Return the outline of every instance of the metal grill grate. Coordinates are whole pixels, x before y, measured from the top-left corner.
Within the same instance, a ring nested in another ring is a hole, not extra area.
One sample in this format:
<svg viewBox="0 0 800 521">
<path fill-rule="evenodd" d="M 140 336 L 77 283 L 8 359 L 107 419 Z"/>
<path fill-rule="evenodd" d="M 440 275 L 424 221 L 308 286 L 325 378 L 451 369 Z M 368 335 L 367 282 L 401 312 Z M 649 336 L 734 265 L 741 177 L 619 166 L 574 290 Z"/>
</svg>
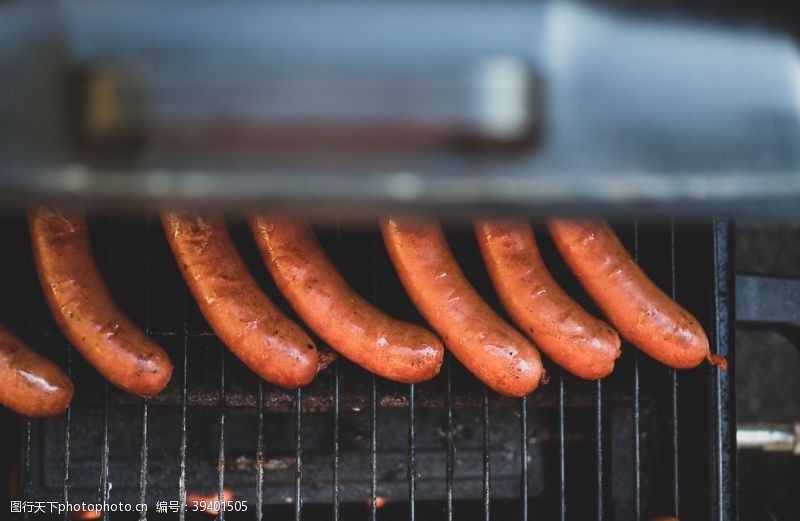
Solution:
<svg viewBox="0 0 800 521">
<path fill-rule="evenodd" d="M 275 515 L 299 519 L 523 519 L 647 519 L 656 514 L 683 514 L 688 519 L 735 520 L 733 491 L 732 398 L 731 374 L 708 367 L 681 373 L 659 366 L 627 345 L 615 375 L 598 383 L 583 382 L 549 365 L 553 383 L 525 400 L 500 398 L 476 382 L 448 355 L 441 375 L 432 382 L 409 387 L 377 380 L 340 359 L 307 390 L 287 393 L 249 376 L 207 329 L 173 268 L 156 220 L 93 219 L 94 246 L 114 292 L 141 325 L 170 351 L 177 371 L 165 395 L 149 400 L 133 399 L 102 383 L 70 349 L 50 322 L 33 280 L 23 281 L 32 298 L 26 316 L 28 341 L 63 362 L 78 384 L 75 403 L 62 419 L 22 422 L 21 484 L 26 499 L 77 501 L 93 499 L 154 504 L 158 500 L 178 500 L 185 506 L 188 492 L 203 488 L 223 499 L 227 488 L 251 503 L 247 515 L 220 512 L 218 519 L 267 519 Z M 638 222 L 619 228 L 624 241 L 651 275 L 701 319 L 709 333 L 713 351 L 727 356 L 731 340 L 728 223 L 719 220 L 696 226 L 646 226 Z M 322 232 L 321 240 L 356 289 L 398 316 L 417 319 L 399 290 L 374 230 L 354 232 L 340 227 Z M 455 251 L 477 288 L 494 300 L 470 243 L 471 232 L 456 228 L 449 234 Z M 273 291 L 242 228 L 234 225 L 234 235 L 247 260 L 269 292 Z M 552 244 L 540 233 L 545 258 L 572 294 L 581 295 L 554 257 Z M 10 217 L 2 225 L 23 238 L 24 222 Z M 176 306 L 174 329 L 165 330 L 164 309 Z M 99 483 L 87 488 L 84 471 L 99 469 Z M 99 431 L 99 446 L 82 438 Z M 216 464 L 212 472 L 198 464 L 198 459 Z M 252 439 L 252 447 L 242 448 L 242 435 Z M 21 248 L 18 266 L 30 261 Z M 178 519 L 193 517 L 181 509 Z M 279 436 L 291 431 L 289 442 Z M 59 476 L 46 478 L 57 467 Z"/>
</svg>

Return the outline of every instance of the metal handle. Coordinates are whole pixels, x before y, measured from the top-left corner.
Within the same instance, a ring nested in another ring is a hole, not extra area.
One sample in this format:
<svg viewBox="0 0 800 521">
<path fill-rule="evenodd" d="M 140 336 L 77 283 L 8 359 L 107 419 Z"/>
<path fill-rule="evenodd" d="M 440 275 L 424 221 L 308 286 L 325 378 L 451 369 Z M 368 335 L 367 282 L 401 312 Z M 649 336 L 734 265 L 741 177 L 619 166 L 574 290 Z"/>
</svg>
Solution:
<svg viewBox="0 0 800 521">
<path fill-rule="evenodd" d="M 793 424 L 745 424 L 737 426 L 737 448 L 748 450 L 760 450 L 772 452 L 789 452 L 800 456 L 800 422 Z"/>
</svg>

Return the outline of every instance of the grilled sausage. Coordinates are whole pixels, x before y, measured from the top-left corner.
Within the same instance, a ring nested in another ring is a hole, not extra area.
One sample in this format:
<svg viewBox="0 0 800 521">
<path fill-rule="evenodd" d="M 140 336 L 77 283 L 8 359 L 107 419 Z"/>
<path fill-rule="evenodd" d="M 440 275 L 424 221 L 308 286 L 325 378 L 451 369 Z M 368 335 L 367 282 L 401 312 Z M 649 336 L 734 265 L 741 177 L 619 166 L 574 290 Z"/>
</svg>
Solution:
<svg viewBox="0 0 800 521">
<path fill-rule="evenodd" d="M 550 219 L 547 224 L 556 245 L 567 264 L 588 293 L 624 338 L 655 359 L 673 368 L 693 368 L 705 359 L 724 366 L 724 358 L 711 355 L 707 338 L 700 324 L 692 315 L 669 297 L 650 280 L 628 253 L 619 239 L 605 222 L 596 220 Z"/>
<path fill-rule="evenodd" d="M 31 417 L 47 417 L 60 415 L 68 407 L 73 395 L 73 384 L 66 374 L 55 364 L 33 351 L 7 329 L 0 325 L 0 403 L 20 414 Z"/>
<path fill-rule="evenodd" d="M 539 252 L 531 225 L 523 220 L 508 219 L 504 220 L 480 220 L 475 223 L 476 235 L 487 270 L 503 305 L 521 330 L 555 362 L 570 372 L 584 379 L 595 380 L 608 375 L 613 371 L 615 361 L 621 355 L 619 334 L 604 322 L 591 316 L 562 289 L 549 273 Z"/>
<path fill-rule="evenodd" d="M 353 291 L 325 254 L 309 225 L 305 221 L 275 216 L 255 216 L 250 223 L 263 260 L 281 292 L 303 321 L 321 338 L 340 354 L 371 372 L 388 379 L 404 383 L 415 383 L 431 379 L 438 373 L 443 360 L 444 348 L 440 340 L 431 332 L 424 328 L 392 318 L 370 304 Z"/>
<path fill-rule="evenodd" d="M 297 388 L 310 383 L 317 374 L 319 366 L 319 354 L 311 338 L 276 307 L 258 285 L 246 267 L 228 233 L 225 222 L 220 217 L 203 217 L 188 213 L 164 212 L 162 219 L 167 237 L 180 269 L 204 316 L 222 342 L 246 365 L 261 378 L 284 388 Z"/>
<path fill-rule="evenodd" d="M 391 217 L 382 219 L 381 228 L 386 246 L 401 281 L 417 308 L 443 340 L 446 346 L 465 367 L 495 391 L 508 396 L 524 396 L 535 390 L 544 376 L 540 355 L 536 348 L 523 336 L 494 312 L 469 283 L 452 255 L 439 223 L 420 219 L 402 219 Z"/>
<path fill-rule="evenodd" d="M 145 397 L 156 395 L 168 384 L 172 373 L 172 365 L 166 353 L 131 321 L 116 305 L 93 259 L 85 217 L 79 213 L 61 213 L 48 208 L 39 208 L 30 212 L 29 221 L 34 256 L 41 284 L 52 315 L 65 336 L 89 363 L 109 381 L 121 389 Z"/>
</svg>

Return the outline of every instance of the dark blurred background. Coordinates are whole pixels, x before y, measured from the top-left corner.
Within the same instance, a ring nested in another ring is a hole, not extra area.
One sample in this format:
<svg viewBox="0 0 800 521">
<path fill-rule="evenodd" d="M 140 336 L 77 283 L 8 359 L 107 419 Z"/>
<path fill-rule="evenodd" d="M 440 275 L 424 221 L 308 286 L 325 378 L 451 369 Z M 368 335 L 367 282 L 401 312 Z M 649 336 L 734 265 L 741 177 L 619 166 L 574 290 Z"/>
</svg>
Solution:
<svg viewBox="0 0 800 521">
<path fill-rule="evenodd" d="M 790 423 L 800 420 L 800 344 L 797 337 L 781 332 L 738 328 L 736 338 L 737 378 L 736 383 L 738 423 Z M 800 514 L 800 457 L 789 454 L 758 451 L 740 451 L 738 460 L 739 482 L 740 516 L 743 521 L 797 519 Z M 800 223 L 744 221 L 738 223 L 736 232 L 736 256 L 737 272 L 800 277 Z"/>
</svg>

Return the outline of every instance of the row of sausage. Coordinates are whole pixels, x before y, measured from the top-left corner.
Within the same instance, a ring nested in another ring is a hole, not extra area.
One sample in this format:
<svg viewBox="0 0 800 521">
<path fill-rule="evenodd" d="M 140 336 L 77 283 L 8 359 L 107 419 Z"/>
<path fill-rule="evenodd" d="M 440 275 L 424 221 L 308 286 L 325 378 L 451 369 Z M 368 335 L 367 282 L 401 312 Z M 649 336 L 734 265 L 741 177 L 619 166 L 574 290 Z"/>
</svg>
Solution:
<svg viewBox="0 0 800 521">
<path fill-rule="evenodd" d="M 547 228 L 564 260 L 613 327 L 585 311 L 552 278 L 539 252 L 531 225 L 525 220 L 501 219 L 475 221 L 475 230 L 483 260 L 498 295 L 515 326 L 501 318 L 470 284 L 451 252 L 440 225 L 434 220 L 387 217 L 380 222 L 386 248 L 408 295 L 432 330 L 388 316 L 353 291 L 322 249 L 309 225 L 301 219 L 259 214 L 250 220 L 252 232 L 264 263 L 281 293 L 307 327 L 339 354 L 382 378 L 412 384 L 433 378 L 440 371 L 445 347 L 474 375 L 501 395 L 526 396 L 547 380 L 538 349 L 569 372 L 591 381 L 610 375 L 621 352 L 620 335 L 658 361 L 675 368 L 691 368 L 706 360 L 724 367 L 725 360 L 710 353 L 708 340 L 698 321 L 647 278 L 612 231 L 603 221 L 550 219 Z M 306 331 L 279 310 L 257 284 L 238 253 L 221 218 L 165 211 L 161 216 L 167 239 L 185 280 L 207 322 L 229 350 L 262 379 L 287 389 L 308 385 L 328 363 Z M 85 216 L 42 207 L 29 212 L 29 223 L 34 259 L 48 306 L 64 336 L 95 369 L 119 389 L 145 397 L 156 395 L 169 383 L 173 367 L 166 353 L 117 307 L 93 259 Z M 54 364 L 28 348 L 7 329 L 0 327 L 0 403 L 26 416 L 57 416 L 69 405 L 73 391 L 71 380 Z"/>
</svg>

